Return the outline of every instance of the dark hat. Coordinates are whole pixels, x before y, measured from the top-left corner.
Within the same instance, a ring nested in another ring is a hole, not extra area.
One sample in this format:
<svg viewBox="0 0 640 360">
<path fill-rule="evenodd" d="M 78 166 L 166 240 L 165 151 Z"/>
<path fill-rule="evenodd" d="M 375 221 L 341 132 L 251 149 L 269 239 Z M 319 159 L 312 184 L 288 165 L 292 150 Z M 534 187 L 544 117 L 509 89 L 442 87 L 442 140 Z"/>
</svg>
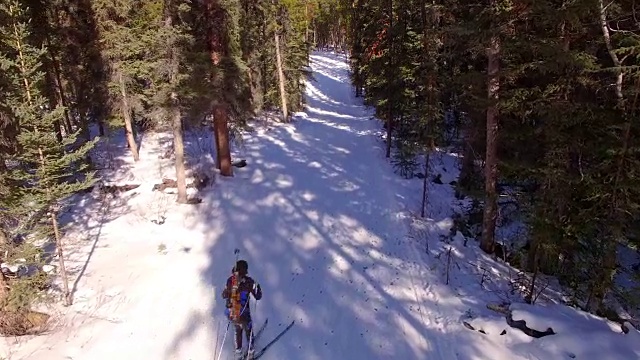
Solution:
<svg viewBox="0 0 640 360">
<path fill-rule="evenodd" d="M 246 275 L 248 272 L 248 265 L 247 261 L 243 260 L 238 260 L 234 268 L 234 272 L 237 272 L 242 275 Z"/>
</svg>

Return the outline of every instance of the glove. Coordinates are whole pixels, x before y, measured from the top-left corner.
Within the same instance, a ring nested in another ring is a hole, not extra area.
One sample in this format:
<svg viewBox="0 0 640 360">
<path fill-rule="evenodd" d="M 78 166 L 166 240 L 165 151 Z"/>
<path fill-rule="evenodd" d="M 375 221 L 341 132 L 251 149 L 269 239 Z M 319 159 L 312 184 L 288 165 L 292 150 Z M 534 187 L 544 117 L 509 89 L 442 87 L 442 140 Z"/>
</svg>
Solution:
<svg viewBox="0 0 640 360">
<path fill-rule="evenodd" d="M 259 283 L 254 283 L 253 288 L 253 293 L 256 300 L 260 300 L 262 297 L 262 293 L 261 288 Z"/>
</svg>

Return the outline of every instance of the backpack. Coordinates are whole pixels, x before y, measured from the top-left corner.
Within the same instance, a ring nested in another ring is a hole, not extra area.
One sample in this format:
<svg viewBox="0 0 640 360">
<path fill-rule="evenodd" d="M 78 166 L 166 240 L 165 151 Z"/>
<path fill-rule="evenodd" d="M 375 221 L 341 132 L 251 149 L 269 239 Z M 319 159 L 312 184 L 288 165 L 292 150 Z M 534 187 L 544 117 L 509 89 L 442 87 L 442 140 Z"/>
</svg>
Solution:
<svg viewBox="0 0 640 360">
<path fill-rule="evenodd" d="M 230 321 L 237 321 L 240 317 L 242 309 L 241 296 L 239 289 L 239 284 L 238 279 L 235 273 L 231 277 L 231 287 L 229 317 Z"/>
</svg>

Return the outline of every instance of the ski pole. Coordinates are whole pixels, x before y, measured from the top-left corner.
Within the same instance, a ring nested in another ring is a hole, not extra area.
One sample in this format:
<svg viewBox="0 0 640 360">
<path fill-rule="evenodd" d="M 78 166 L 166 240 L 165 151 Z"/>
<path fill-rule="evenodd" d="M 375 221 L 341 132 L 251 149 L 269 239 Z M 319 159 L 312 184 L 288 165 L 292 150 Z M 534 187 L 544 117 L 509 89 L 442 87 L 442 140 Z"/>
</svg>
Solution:
<svg viewBox="0 0 640 360">
<path fill-rule="evenodd" d="M 228 321 L 225 333 L 223 337 L 223 339 L 222 343 L 220 347 L 220 351 L 217 357 L 217 360 L 220 360 L 222 354 L 222 350 L 226 341 L 226 339 L 230 324 L 230 321 Z"/>
<path fill-rule="evenodd" d="M 219 342 L 219 333 L 221 321 L 219 320 L 217 324 L 216 331 L 216 343 L 215 348 L 214 357 L 217 357 L 217 354 Z"/>
<path fill-rule="evenodd" d="M 252 325 L 250 335 L 249 345 L 249 349 L 253 349 L 254 348 L 253 339 L 254 334 L 253 323 Z M 257 313 L 257 305 L 259 300 L 256 299 L 256 302 L 254 306 L 254 314 Z"/>
</svg>

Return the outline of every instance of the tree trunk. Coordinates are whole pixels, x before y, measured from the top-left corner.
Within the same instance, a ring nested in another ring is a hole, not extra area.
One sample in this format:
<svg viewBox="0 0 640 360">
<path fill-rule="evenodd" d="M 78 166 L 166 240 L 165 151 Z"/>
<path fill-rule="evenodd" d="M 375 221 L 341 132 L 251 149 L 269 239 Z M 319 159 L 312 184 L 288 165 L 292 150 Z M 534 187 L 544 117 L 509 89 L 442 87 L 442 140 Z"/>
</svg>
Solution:
<svg viewBox="0 0 640 360">
<path fill-rule="evenodd" d="M 214 127 L 217 135 L 220 160 L 220 174 L 223 176 L 233 176 L 233 171 L 231 163 L 231 158 L 229 142 L 228 118 L 226 106 L 222 105 L 219 105 L 214 108 Z"/>
<path fill-rule="evenodd" d="M 533 272 L 530 284 L 524 299 L 527 304 L 533 304 L 535 297 L 535 287 L 537 279 L 539 273 L 538 258 L 538 252 L 536 248 L 533 254 L 532 272 Z"/>
<path fill-rule="evenodd" d="M 421 217 L 425 218 L 426 212 L 428 193 L 428 177 L 430 166 L 430 155 L 431 149 L 429 148 L 426 153 L 425 157 L 425 161 L 424 174 L 422 192 Z"/>
<path fill-rule="evenodd" d="M 262 109 L 264 109 L 264 105 L 267 91 L 268 87 L 268 81 L 267 77 L 268 71 L 268 65 L 266 51 L 262 51 L 260 55 L 261 71 L 261 79 L 260 77 L 262 90 L 261 96 L 263 100 L 262 103 Z M 261 39 L 267 39 L 268 37 L 267 29 L 268 25 L 267 20 L 266 15 L 263 19 L 261 31 Z"/>
<path fill-rule="evenodd" d="M 57 88 L 56 81 L 52 72 L 48 67 L 45 73 L 47 91 L 46 92 L 49 108 L 54 109 L 60 104 L 59 99 L 57 92 Z M 53 123 L 53 131 L 55 132 L 57 141 L 61 144 L 63 142 L 64 134 L 70 134 L 65 130 L 63 133 L 63 122 L 56 120 Z"/>
<path fill-rule="evenodd" d="M 56 249 L 58 257 L 61 277 L 62 277 L 64 298 L 65 298 L 65 306 L 69 306 L 72 305 L 72 295 L 69 288 L 68 278 L 65 265 L 64 254 L 63 246 L 61 236 L 57 219 L 57 215 L 55 211 L 51 210 L 50 215 L 51 222 L 53 227 L 56 244 Z"/>
<path fill-rule="evenodd" d="M 66 97 L 64 93 L 63 85 L 62 81 L 60 65 L 54 53 L 51 43 L 50 35 L 47 31 L 46 36 L 47 47 L 52 64 L 54 75 L 55 84 L 56 92 L 58 99 L 58 104 L 64 107 L 64 125 L 65 131 L 67 135 L 73 133 L 73 130 L 70 117 L 69 110 L 67 107 Z"/>
<path fill-rule="evenodd" d="M 98 120 L 99 136 L 105 136 L 105 129 L 104 122 L 102 120 Z"/>
<path fill-rule="evenodd" d="M 308 0 L 306 0 L 304 1 L 305 9 L 305 34 L 304 36 L 305 42 L 307 45 L 308 48 L 309 38 L 309 17 Z"/>
<path fill-rule="evenodd" d="M 623 77 L 622 62 L 620 61 L 611 41 L 608 25 L 607 14 L 606 12 L 607 10 L 604 4 L 603 0 L 598 0 L 599 10 L 600 23 L 606 47 L 612 61 L 614 65 L 616 76 L 616 85 L 615 90 L 616 96 L 618 100 L 618 105 L 622 111 L 623 102 L 624 98 L 623 93 Z"/>
<path fill-rule="evenodd" d="M 184 147 L 182 126 L 181 113 L 178 107 L 174 107 L 172 110 L 173 137 L 175 157 L 175 164 L 178 196 L 177 197 L 177 202 L 183 204 L 187 202 L 186 177 L 184 159 Z M 172 93 L 172 98 L 177 98 L 177 94 Z"/>
<path fill-rule="evenodd" d="M 394 117 L 391 103 L 390 101 L 388 106 L 387 121 L 387 127 L 386 125 L 387 133 L 386 146 L 386 150 L 385 154 L 386 158 L 390 158 L 392 145 L 392 133 L 393 117 Z"/>
<path fill-rule="evenodd" d="M 182 204 L 187 203 L 186 176 L 184 158 L 184 141 L 180 105 L 178 93 L 173 90 L 170 95 L 171 103 L 169 110 L 172 118 L 173 137 L 177 190 L 177 202 Z M 174 37 L 167 37 L 167 56 L 169 60 L 170 82 L 171 86 L 175 89 L 178 85 L 177 78 L 179 71 L 179 66 L 178 51 L 175 44 L 172 39 Z M 171 32 L 174 9 L 170 0 L 164 2 L 165 22 L 164 26 L 169 34 Z"/>
<path fill-rule="evenodd" d="M 6 297 L 7 299 L 9 288 L 8 290 L 8 285 L 3 274 L 0 271 L 0 314 L 3 308 Z M 8 246 L 9 241 L 4 229 L 0 227 L 0 262 L 2 262 L 6 259 L 3 259 L 4 253 Z"/>
<path fill-rule="evenodd" d="M 500 84 L 499 79 L 500 41 L 497 35 L 493 35 L 490 40 L 490 46 L 487 50 L 488 66 L 488 83 L 487 90 L 489 103 L 486 114 L 486 149 L 485 172 L 485 189 L 486 197 L 483 218 L 482 241 L 481 239 L 480 248 L 487 253 L 493 253 L 495 242 L 495 230 L 497 215 L 497 193 L 496 189 L 498 160 L 497 155 L 498 117 L 497 103 Z"/>
<path fill-rule="evenodd" d="M 121 94 L 122 109 L 121 109 L 124 120 L 126 136 L 127 142 L 132 154 L 134 161 L 139 161 L 139 154 L 136 141 L 133 132 L 132 120 L 131 113 L 128 102 L 128 94 L 127 94 L 124 80 L 121 72 L 119 75 L 119 79 Z"/>
<path fill-rule="evenodd" d="M 226 23 L 225 17 L 226 17 L 225 11 L 221 6 L 217 0 L 207 0 L 206 9 L 209 25 L 207 37 L 208 37 L 209 54 L 213 67 L 218 67 L 223 58 L 227 56 L 228 48 L 226 41 L 225 27 Z M 231 165 L 228 122 L 228 108 L 223 97 L 213 106 L 213 121 L 214 135 L 216 146 L 217 166 L 220 170 L 221 176 L 233 176 L 233 171 Z"/>
<path fill-rule="evenodd" d="M 394 119 L 393 104 L 394 100 L 390 98 L 388 102 L 387 125 L 387 131 L 386 154 L 385 153 L 386 158 L 390 158 L 392 145 L 392 136 Z M 387 31 L 388 40 L 390 48 L 390 68 L 393 72 L 394 66 L 394 44 L 392 35 L 393 31 L 392 30 L 394 25 L 393 22 L 393 0 L 388 0 L 387 5 L 387 10 L 389 18 L 389 25 Z M 389 79 L 387 79 L 388 83 L 391 84 L 395 81 L 395 74 L 392 73 Z M 394 93 L 392 88 L 390 93 L 390 94 Z"/>
<path fill-rule="evenodd" d="M 602 0 L 598 0 L 600 25 L 607 50 L 614 66 L 616 77 L 615 90 L 618 110 L 627 117 L 625 128 L 622 140 L 620 156 L 617 162 L 608 214 L 608 218 L 612 223 L 621 216 L 618 202 L 619 184 L 622 179 L 631 133 L 631 123 L 633 116 L 630 112 L 635 112 L 637 104 L 637 93 L 630 110 L 626 109 L 623 87 L 624 74 L 623 65 L 612 43 L 608 25 L 607 8 Z M 616 268 L 617 242 L 611 228 L 603 228 L 600 235 L 604 243 L 600 260 L 592 286 L 591 293 L 587 303 L 587 309 L 592 312 L 602 309 L 605 297 L 613 284 Z"/>
<path fill-rule="evenodd" d="M 0 272 L 0 312 L 1 314 L 5 304 L 5 300 L 8 296 L 9 290 L 8 285 L 5 279 L 4 274 Z"/>
<path fill-rule="evenodd" d="M 221 142 L 219 136 L 218 123 L 215 118 L 215 111 L 214 109 L 214 114 L 212 118 L 213 124 L 214 138 L 216 153 L 216 160 L 215 165 L 218 170 L 222 169 L 221 168 L 222 157 L 221 156 Z"/>
<path fill-rule="evenodd" d="M 282 118 L 283 122 L 287 122 L 288 118 L 287 99 L 286 86 L 285 88 L 286 80 L 284 74 L 282 60 L 280 45 L 279 35 L 277 29 L 274 33 L 276 51 L 276 55 L 277 67 L 279 83 L 281 99 L 281 103 L 283 119 Z"/>
</svg>

